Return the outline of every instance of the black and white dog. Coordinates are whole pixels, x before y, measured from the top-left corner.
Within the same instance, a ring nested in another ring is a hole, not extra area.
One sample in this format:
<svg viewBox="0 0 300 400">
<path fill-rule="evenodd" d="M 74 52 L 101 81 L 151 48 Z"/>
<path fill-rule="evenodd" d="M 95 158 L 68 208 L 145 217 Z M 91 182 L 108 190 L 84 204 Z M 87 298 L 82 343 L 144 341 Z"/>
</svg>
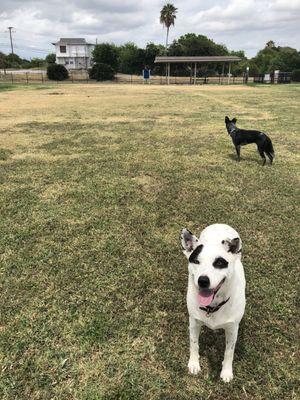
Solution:
<svg viewBox="0 0 300 400">
<path fill-rule="evenodd" d="M 263 165 L 265 165 L 266 161 L 265 153 L 270 160 L 271 165 L 275 156 L 275 155 L 271 139 L 264 133 L 256 130 L 250 130 L 240 129 L 236 127 L 237 118 L 233 118 L 231 122 L 227 115 L 225 118 L 225 122 L 228 134 L 230 135 L 235 146 L 238 158 L 238 161 L 240 161 L 240 147 L 252 143 L 256 143 L 258 151 L 263 160 Z"/>
<path fill-rule="evenodd" d="M 188 259 L 188 268 L 189 272 L 187 296 L 187 304 L 189 315 L 190 345 L 190 356 L 188 366 L 189 372 L 196 375 L 200 371 L 198 342 L 201 326 L 205 325 L 212 329 L 225 329 L 226 346 L 220 378 L 225 382 L 231 381 L 233 377 L 232 365 L 239 324 L 243 316 L 245 308 L 245 280 L 243 266 L 241 260 L 241 240 L 237 232 L 229 226 L 224 224 L 214 224 L 205 228 L 198 239 L 187 229 L 181 230 L 181 244 L 183 248 L 183 252 Z"/>
</svg>

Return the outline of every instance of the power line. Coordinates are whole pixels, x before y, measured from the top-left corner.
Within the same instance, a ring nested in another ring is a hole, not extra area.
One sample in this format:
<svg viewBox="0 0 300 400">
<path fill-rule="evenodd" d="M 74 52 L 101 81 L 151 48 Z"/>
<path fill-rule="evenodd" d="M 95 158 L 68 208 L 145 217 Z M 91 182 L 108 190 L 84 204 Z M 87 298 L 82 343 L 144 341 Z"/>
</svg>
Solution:
<svg viewBox="0 0 300 400">
<path fill-rule="evenodd" d="M 52 47 L 49 43 L 49 47 L 47 49 L 42 46 L 47 45 L 47 43 L 44 43 L 26 39 L 22 39 L 22 44 L 21 46 L 17 45 L 14 45 L 14 49 L 27 49 L 41 51 L 49 51 Z M 7 47 L 9 47 L 9 43 L 2 40 L 5 38 L 0 38 L 1 43 L 0 44 L 1 45 Z M 39 46 L 35 48 L 35 44 Z M 21 42 L 21 39 L 19 39 L 19 42 Z M 29 43 L 28 44 L 28 45 L 25 44 Z"/>
<path fill-rule="evenodd" d="M 52 50 L 50 48 L 46 49 L 36 48 L 28 46 L 22 46 L 16 45 L 15 44 L 14 49 L 21 50 L 29 50 L 35 52 L 48 52 Z M 0 43 L 0 46 L 4 46 L 2 47 L 8 48 L 10 47 L 9 44 L 5 43 Z"/>
<path fill-rule="evenodd" d="M 50 48 L 46 49 L 39 48 L 27 46 L 22 45 L 24 46 L 15 46 L 17 49 L 28 50 L 40 52 L 45 52 L 50 51 Z"/>
<path fill-rule="evenodd" d="M 49 52 L 51 48 L 45 49 L 40 47 L 38 48 L 33 48 L 29 47 L 32 45 L 24 46 L 24 45 L 21 47 L 14 45 L 13 41 L 12 34 L 16 32 L 14 27 L 7 27 L 8 31 L 5 32 L 0 32 L 0 35 L 4 35 L 8 32 L 9 32 L 10 41 L 11 53 L 14 54 L 14 50 L 17 49 L 27 50 L 40 52 Z M 36 35 L 40 37 L 40 38 L 45 36 L 43 35 L 33 31 L 25 30 L 21 28 L 19 29 L 18 27 L 18 31 L 25 32 Z M 38 40 L 35 40 L 25 39 L 25 42 L 35 43 L 38 45 L 42 45 L 46 44 Z M 19 39 L 22 43 L 23 45 L 24 43 L 24 38 L 20 39 Z M 8 47 L 8 43 L 7 45 L 3 43 L 0 45 L 7 47 Z M 5 39 L 3 38 L 0 37 L 0 39 Z"/>
<path fill-rule="evenodd" d="M 32 34 L 39 36 L 44 36 L 42 37 L 48 36 L 42 33 L 40 33 L 33 31 L 25 30 L 21 28 L 18 28 L 19 31 Z"/>
<path fill-rule="evenodd" d="M 47 41 L 42 42 L 42 41 L 33 40 L 22 37 L 22 38 L 17 35 L 14 36 L 16 37 L 14 38 L 19 39 L 20 42 L 25 43 L 23 42 L 28 43 L 33 43 L 34 45 L 43 46 L 47 44 Z"/>
<path fill-rule="evenodd" d="M 18 54 L 23 53 L 34 53 L 38 55 L 44 55 L 53 52 L 53 49 L 43 49 L 45 50 L 39 49 L 35 49 L 28 47 L 26 47 L 14 46 L 15 52 L 16 50 Z M 8 44 L 0 43 L 0 46 L 3 46 L 3 48 L 8 50 L 10 46 Z"/>
</svg>

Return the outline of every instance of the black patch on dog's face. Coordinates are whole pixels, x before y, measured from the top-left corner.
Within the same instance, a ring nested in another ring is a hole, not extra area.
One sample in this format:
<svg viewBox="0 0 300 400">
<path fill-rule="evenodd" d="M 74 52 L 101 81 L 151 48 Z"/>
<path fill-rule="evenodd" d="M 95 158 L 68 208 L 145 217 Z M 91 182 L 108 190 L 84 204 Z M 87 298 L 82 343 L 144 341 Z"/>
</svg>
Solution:
<svg viewBox="0 0 300 400">
<path fill-rule="evenodd" d="M 238 249 L 239 249 L 240 242 L 239 238 L 235 238 L 231 240 L 231 242 L 229 246 L 229 251 L 235 254 L 238 253 Z"/>
<path fill-rule="evenodd" d="M 235 238 L 231 240 L 224 240 L 223 239 L 222 244 L 224 244 L 226 243 L 228 247 L 228 252 L 230 252 L 234 254 L 240 253 L 241 251 L 241 249 L 239 249 L 240 245 L 240 240 L 239 238 Z"/>
<path fill-rule="evenodd" d="M 195 264 L 199 264 L 199 263 L 198 259 L 197 259 L 202 250 L 203 246 L 202 244 L 198 246 L 197 246 L 190 256 L 189 258 L 189 262 Z"/>
<path fill-rule="evenodd" d="M 228 266 L 228 261 L 221 257 L 217 257 L 213 263 L 213 266 L 216 268 L 220 269 L 227 268 Z"/>
</svg>

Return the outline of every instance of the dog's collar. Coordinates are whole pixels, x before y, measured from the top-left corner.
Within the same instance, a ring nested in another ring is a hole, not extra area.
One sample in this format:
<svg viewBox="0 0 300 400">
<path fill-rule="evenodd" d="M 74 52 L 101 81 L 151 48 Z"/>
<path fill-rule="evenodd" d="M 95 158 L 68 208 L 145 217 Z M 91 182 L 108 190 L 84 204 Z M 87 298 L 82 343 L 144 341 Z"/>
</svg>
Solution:
<svg viewBox="0 0 300 400">
<path fill-rule="evenodd" d="M 235 130 L 236 132 L 238 128 L 236 127 L 232 127 L 234 128 L 229 129 L 229 133 L 231 134 L 235 132 Z"/>
<path fill-rule="evenodd" d="M 212 307 L 210 306 L 204 307 L 200 307 L 198 308 L 204 311 L 206 311 L 206 315 L 207 317 L 211 314 L 217 311 L 225 304 L 229 301 L 230 297 L 228 299 L 220 303 L 216 306 Z"/>
</svg>

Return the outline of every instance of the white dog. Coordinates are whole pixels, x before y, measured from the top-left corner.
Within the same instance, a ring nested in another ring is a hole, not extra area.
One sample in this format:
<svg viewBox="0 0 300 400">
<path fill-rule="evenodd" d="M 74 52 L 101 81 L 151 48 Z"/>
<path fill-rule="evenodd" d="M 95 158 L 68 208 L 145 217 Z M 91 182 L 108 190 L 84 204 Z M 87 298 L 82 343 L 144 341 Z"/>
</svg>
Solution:
<svg viewBox="0 0 300 400">
<path fill-rule="evenodd" d="M 190 344 L 190 357 L 188 365 L 190 373 L 196 374 L 200 371 L 198 342 L 200 329 L 203 324 L 212 329 L 225 329 L 226 347 L 220 376 L 224 382 L 230 382 L 233 377 L 232 365 L 239 324 L 243 316 L 245 308 L 245 280 L 243 266 L 241 262 L 241 251 L 242 243 L 238 233 L 228 225 L 222 224 L 213 224 L 204 229 L 198 239 L 188 229 L 183 229 L 181 233 L 181 240 L 183 251 L 189 262 L 188 268 L 189 272 L 187 298 L 187 305 L 189 314 Z"/>
</svg>

